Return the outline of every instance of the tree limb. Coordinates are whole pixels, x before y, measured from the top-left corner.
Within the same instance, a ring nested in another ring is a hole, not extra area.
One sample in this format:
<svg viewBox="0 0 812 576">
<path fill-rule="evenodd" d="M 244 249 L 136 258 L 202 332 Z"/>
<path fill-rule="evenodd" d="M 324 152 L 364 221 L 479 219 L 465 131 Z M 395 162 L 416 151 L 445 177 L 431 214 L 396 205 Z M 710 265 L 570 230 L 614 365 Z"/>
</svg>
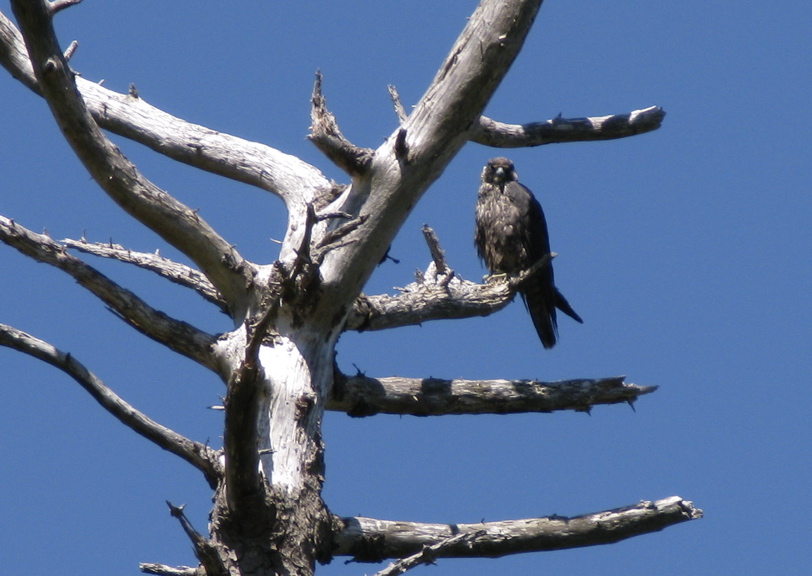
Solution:
<svg viewBox="0 0 812 576">
<path fill-rule="evenodd" d="M 153 308 L 132 292 L 120 286 L 83 261 L 68 253 L 65 246 L 43 235 L 37 234 L 0 215 L 0 240 L 37 261 L 51 265 L 65 272 L 102 301 L 123 320 L 142 333 L 173 350 L 218 373 L 221 369 L 211 348 L 216 338 L 185 322 L 174 319 L 162 312 Z"/>
<path fill-rule="evenodd" d="M 544 382 L 533 380 L 445 380 L 434 378 L 408 378 L 400 377 L 374 378 L 363 375 L 348 376 L 337 373 L 332 395 L 327 402 L 326 409 L 345 412 L 354 417 L 363 417 L 382 413 L 403 415 L 432 416 L 455 414 L 498 414 L 536 412 L 544 413 L 562 410 L 589 411 L 594 405 L 622 403 L 633 404 L 639 396 L 656 391 L 658 386 L 642 386 L 624 383 L 624 377 L 565 380 L 553 382 Z"/>
<path fill-rule="evenodd" d="M 471 124 L 477 120 L 523 45 L 541 4 L 541 0 L 483 0 L 476 8 L 427 90 L 405 122 L 394 131 L 384 143 L 376 149 L 368 172 L 353 179 L 352 185 L 330 208 L 356 216 L 369 215 L 365 224 L 346 239 L 353 242 L 328 253 L 321 268 L 323 296 L 311 317 L 335 319 L 334 326 L 343 322 L 349 309 L 376 265 L 384 255 L 395 234 L 429 185 L 439 176 L 453 157 L 468 140 Z"/>
<path fill-rule="evenodd" d="M 534 122 L 521 125 L 504 124 L 481 115 L 470 135 L 471 141 L 488 146 L 499 148 L 531 147 L 554 143 L 605 140 L 623 138 L 652 131 L 660 128 L 665 113 L 661 107 L 654 106 L 647 108 L 633 111 L 629 113 L 599 117 L 577 118 L 566 119 L 560 116 L 544 122 Z"/>
<path fill-rule="evenodd" d="M 208 301 L 218 306 L 222 312 L 228 314 L 228 308 L 226 303 L 208 279 L 198 270 L 160 256 L 157 252 L 153 254 L 134 251 L 112 243 L 90 243 L 83 239 L 79 240 L 65 239 L 61 241 L 65 246 L 86 253 L 105 258 L 110 258 L 123 262 L 133 264 L 139 267 L 156 273 L 174 283 L 194 290 Z"/>
<path fill-rule="evenodd" d="M 20 25 L 40 88 L 60 128 L 76 154 L 102 189 L 128 213 L 151 229 L 194 261 L 223 295 L 234 315 L 240 318 L 247 308 L 247 290 L 253 278 L 253 268 L 194 211 L 182 204 L 144 177 L 137 169 L 102 132 L 89 113 L 76 87 L 73 74 L 63 56 L 55 35 L 47 2 L 12 0 L 12 7 Z"/>
<path fill-rule="evenodd" d="M 437 557 L 498 557 L 518 553 L 555 550 L 612 543 L 635 536 L 659 531 L 669 526 L 702 517 L 703 511 L 677 496 L 655 501 L 644 501 L 636 505 L 570 518 L 559 516 L 470 524 L 428 524 L 412 522 L 396 522 L 359 517 L 343 518 L 345 528 L 336 538 L 336 556 L 352 556 L 358 562 L 378 562 L 387 558 L 401 558 L 417 553 L 422 547 L 437 544 L 455 535 L 472 534 L 472 538 L 440 551 Z"/>
<path fill-rule="evenodd" d="M 75 81 L 88 109 L 100 127 L 146 146 L 172 159 L 221 176 L 264 189 L 281 197 L 288 204 L 295 200 L 310 201 L 314 195 L 329 194 L 336 187 L 318 169 L 300 159 L 263 144 L 249 141 L 182 120 L 148 104 L 143 98 L 135 98 L 109 90 L 96 83 L 77 77 Z M 36 93 L 42 95 L 21 35 L 12 22 L 0 12 L 0 63 L 10 74 Z"/>
<path fill-rule="evenodd" d="M 372 149 L 362 148 L 354 145 L 346 139 L 340 130 L 333 114 L 327 109 L 326 102 L 322 92 L 322 72 L 317 71 L 311 102 L 312 106 L 311 113 L 311 133 L 307 138 L 332 161 L 351 176 L 364 174 L 369 168 L 373 154 Z"/>
<path fill-rule="evenodd" d="M 195 568 L 185 566 L 175 567 L 154 563 L 140 563 L 139 568 L 141 572 L 161 576 L 207 576 L 203 567 Z"/>
<path fill-rule="evenodd" d="M 182 528 L 192 543 L 195 554 L 203 567 L 206 576 L 229 576 L 230 572 L 224 564 L 218 553 L 216 546 L 209 540 L 201 535 L 192 525 L 186 517 L 184 511 L 184 506 L 175 506 L 171 502 L 167 501 L 171 516 L 179 520 Z"/>
<path fill-rule="evenodd" d="M 431 320 L 456 319 L 487 316 L 501 310 L 511 302 L 526 274 L 516 277 L 494 277 L 484 284 L 478 284 L 464 279 L 452 271 L 444 275 L 437 272 L 436 263 L 432 261 L 425 272 L 419 275 L 418 280 L 400 289 L 400 294 L 360 295 L 354 303 L 345 325 L 345 330 L 366 331 L 382 330 L 406 326 L 418 325 Z"/>
<path fill-rule="evenodd" d="M 0 345 L 14 349 L 39 359 L 63 371 L 75 380 L 105 409 L 125 425 L 162 448 L 180 457 L 201 471 L 213 489 L 221 475 L 217 452 L 208 446 L 191 440 L 157 423 L 122 399 L 82 364 L 70 355 L 59 350 L 50 344 L 29 334 L 7 325 L 0 323 Z"/>
</svg>

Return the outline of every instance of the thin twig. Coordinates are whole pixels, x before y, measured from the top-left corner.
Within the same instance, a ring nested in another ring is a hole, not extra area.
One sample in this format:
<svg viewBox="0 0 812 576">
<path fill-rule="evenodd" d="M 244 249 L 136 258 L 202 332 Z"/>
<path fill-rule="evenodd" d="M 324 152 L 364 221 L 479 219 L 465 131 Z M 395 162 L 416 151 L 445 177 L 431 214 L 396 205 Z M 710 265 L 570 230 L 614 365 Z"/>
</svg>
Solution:
<svg viewBox="0 0 812 576">
<path fill-rule="evenodd" d="M 437 558 L 441 556 L 444 551 L 460 544 L 469 543 L 485 533 L 483 530 L 478 532 L 459 534 L 448 538 L 430 546 L 426 546 L 420 551 L 412 555 L 397 561 L 393 562 L 386 568 L 376 573 L 376 576 L 397 576 L 404 573 L 410 569 L 423 564 L 434 564 Z"/>
<path fill-rule="evenodd" d="M 131 250 L 117 244 L 105 243 L 90 243 L 85 240 L 64 239 L 60 241 L 67 247 L 100 257 L 113 259 L 151 271 L 174 283 L 194 290 L 208 301 L 218 306 L 224 313 L 228 313 L 228 305 L 213 285 L 204 274 L 193 268 L 160 256 L 157 252 L 153 254 Z"/>
<path fill-rule="evenodd" d="M 394 108 L 396 114 L 398 119 L 401 124 L 405 122 L 408 118 L 408 115 L 403 105 L 398 92 L 394 85 L 389 85 L 388 89 Z"/>
<path fill-rule="evenodd" d="M 449 269 L 446 263 L 444 250 L 440 246 L 438 237 L 432 228 L 424 224 L 422 227 L 422 232 L 428 246 L 436 268 L 437 274 L 441 275 L 445 275 Z"/>
<path fill-rule="evenodd" d="M 35 233 L 10 219 L 0 216 L 0 240 L 35 260 L 51 265 L 65 272 L 102 301 L 121 318 L 136 329 L 171 349 L 215 371 L 220 370 L 211 348 L 214 337 L 185 322 L 177 320 L 150 306 L 138 296 L 114 282 L 80 259 L 68 253 L 65 246 L 44 235 Z"/>
</svg>

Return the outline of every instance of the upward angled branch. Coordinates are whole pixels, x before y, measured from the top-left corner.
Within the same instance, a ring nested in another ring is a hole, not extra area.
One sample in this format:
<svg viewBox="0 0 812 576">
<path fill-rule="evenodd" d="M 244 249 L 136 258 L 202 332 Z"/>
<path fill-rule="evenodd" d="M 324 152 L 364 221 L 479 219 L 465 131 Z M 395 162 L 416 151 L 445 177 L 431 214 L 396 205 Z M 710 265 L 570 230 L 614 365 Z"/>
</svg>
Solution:
<svg viewBox="0 0 812 576">
<path fill-rule="evenodd" d="M 12 4 L 22 30 L 40 88 L 59 126 L 79 158 L 105 192 L 126 211 L 158 234 L 193 260 L 223 295 L 235 316 L 239 317 L 247 307 L 247 289 L 252 279 L 251 268 L 234 249 L 194 212 L 146 179 L 115 145 L 106 138 L 90 115 L 74 83 L 73 75 L 58 46 L 47 2 L 14 0 Z"/>
<path fill-rule="evenodd" d="M 322 91 L 322 73 L 317 71 L 311 102 L 312 106 L 311 113 L 312 124 L 311 133 L 308 137 L 320 150 L 338 166 L 350 175 L 361 175 L 368 169 L 372 159 L 373 151 L 369 149 L 357 147 L 344 137 L 340 130 L 333 114 L 327 109 L 326 100 Z"/>
<path fill-rule="evenodd" d="M 343 320 L 346 311 L 389 246 L 395 234 L 428 186 L 439 176 L 453 157 L 468 140 L 470 127 L 480 115 L 517 55 L 541 5 L 541 0 L 482 0 L 424 95 L 408 118 L 376 151 L 368 173 L 354 180 L 351 189 L 338 200 L 334 208 L 356 216 L 369 216 L 364 225 L 347 238 L 353 242 L 328 254 L 321 268 L 323 297 L 313 316 L 337 319 L 336 323 Z"/>
<path fill-rule="evenodd" d="M 310 200 L 313 194 L 327 194 L 334 185 L 315 167 L 294 156 L 289 155 L 264 144 L 249 141 L 182 120 L 148 104 L 144 99 L 118 93 L 78 76 L 75 81 L 88 109 L 100 127 L 146 146 L 177 161 L 238 181 L 267 190 L 281 197 L 288 204 L 299 199 Z M 41 95 L 41 91 L 20 33 L 9 19 L 0 12 L 0 64 L 31 90 Z"/>
</svg>

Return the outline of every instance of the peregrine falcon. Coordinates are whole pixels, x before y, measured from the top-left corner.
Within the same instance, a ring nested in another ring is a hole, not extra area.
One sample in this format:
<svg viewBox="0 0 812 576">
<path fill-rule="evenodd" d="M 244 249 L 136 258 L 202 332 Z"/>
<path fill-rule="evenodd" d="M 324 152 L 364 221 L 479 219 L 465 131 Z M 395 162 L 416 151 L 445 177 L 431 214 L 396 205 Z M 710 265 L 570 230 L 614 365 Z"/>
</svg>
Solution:
<svg viewBox="0 0 812 576">
<path fill-rule="evenodd" d="M 518 182 L 518 177 L 512 162 L 505 157 L 491 159 L 483 169 L 476 208 L 476 220 L 475 243 L 479 257 L 485 262 L 492 274 L 516 275 L 529 268 L 539 259 L 550 252 L 550 248 L 546 220 L 541 206 L 530 190 Z M 530 314 L 544 348 L 550 348 L 555 345 L 557 337 L 556 307 L 579 323 L 583 322 L 554 284 L 553 268 L 551 264 L 538 271 L 521 286 L 520 293 Z"/>
</svg>

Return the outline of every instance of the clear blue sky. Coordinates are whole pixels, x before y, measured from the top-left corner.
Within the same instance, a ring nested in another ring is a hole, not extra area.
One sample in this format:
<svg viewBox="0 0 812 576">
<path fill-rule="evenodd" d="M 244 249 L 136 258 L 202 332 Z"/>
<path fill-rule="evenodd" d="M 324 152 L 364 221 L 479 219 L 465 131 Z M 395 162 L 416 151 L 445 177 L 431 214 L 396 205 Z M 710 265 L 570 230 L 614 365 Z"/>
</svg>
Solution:
<svg viewBox="0 0 812 576">
<path fill-rule="evenodd" d="M 338 346 L 340 367 L 377 376 L 552 379 L 627 375 L 630 382 L 661 387 L 635 406 L 598 407 L 592 413 L 426 418 L 380 416 L 356 421 L 336 413 L 326 415 L 327 503 L 337 514 L 451 523 L 593 512 L 679 494 L 704 509 L 706 518 L 610 546 L 488 560 L 447 561 L 414 571 L 435 575 L 512 573 L 632 575 L 735 574 L 805 574 L 810 564 L 812 373 L 812 177 L 807 112 L 812 85 L 809 3 L 795 1 L 746 5 L 732 1 L 663 3 L 548 0 L 522 53 L 486 111 L 492 118 L 515 123 L 565 116 L 607 115 L 659 104 L 668 112 L 662 130 L 625 140 L 561 145 L 509 151 L 522 181 L 537 193 L 548 216 L 558 284 L 586 324 L 560 319 L 560 345 L 544 352 L 520 303 L 491 318 L 441 322 L 389 332 L 345 335 Z M 72 65 L 86 77 L 121 92 L 133 81 L 145 100 L 179 117 L 297 154 L 340 182 L 347 180 L 306 139 L 314 71 L 322 69 L 328 103 L 346 135 L 358 145 L 376 147 L 397 126 L 385 86 L 396 84 L 407 107 L 418 101 L 476 2 L 141 2 L 86 2 L 56 19 L 61 43 L 81 42 Z M 163 502 L 185 503 L 191 520 L 204 531 L 210 493 L 198 473 L 117 423 L 64 374 L 15 352 L 0 348 L 0 433 L 3 439 L 0 557 L 4 574 L 136 574 L 138 561 L 194 565 L 191 546 Z M 71 352 L 136 407 L 185 435 L 220 446 L 221 414 L 207 410 L 225 390 L 215 377 L 129 329 L 66 276 L 0 245 L 0 319 Z M 41 100 L 4 73 L 0 77 L 0 213 L 57 238 L 85 236 L 174 257 L 173 251 L 114 207 L 73 157 Z M 501 152 L 469 143 L 427 193 L 391 248 L 401 264 L 386 263 L 371 278 L 368 294 L 406 285 L 429 260 L 419 226 L 433 225 L 456 272 L 471 280 L 483 275 L 472 244 L 475 195 L 482 163 Z M 132 143 L 116 139 L 149 178 L 194 208 L 253 261 L 271 262 L 285 221 L 281 203 L 266 193 L 176 165 Z M 95 265 L 163 310 L 215 333 L 229 328 L 226 318 L 192 294 L 125 265 L 96 261 Z M 360 575 L 380 568 L 335 560 L 321 574 Z"/>
</svg>

